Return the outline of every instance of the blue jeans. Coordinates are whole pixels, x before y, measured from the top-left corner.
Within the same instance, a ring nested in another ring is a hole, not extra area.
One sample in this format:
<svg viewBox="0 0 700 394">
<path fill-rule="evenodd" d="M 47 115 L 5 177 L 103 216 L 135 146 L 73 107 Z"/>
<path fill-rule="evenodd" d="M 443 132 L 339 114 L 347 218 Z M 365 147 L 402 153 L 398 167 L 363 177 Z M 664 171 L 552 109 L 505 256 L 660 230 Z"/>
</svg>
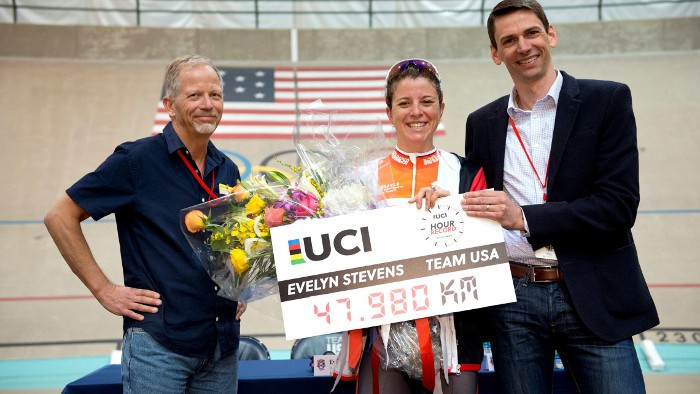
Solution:
<svg viewBox="0 0 700 394">
<path fill-rule="evenodd" d="M 123 393 L 236 393 L 238 384 L 237 379 L 237 353 L 221 360 L 218 344 L 213 359 L 206 359 L 185 356 L 174 352 L 162 346 L 146 332 L 138 328 L 129 328 L 124 336 L 121 372 L 122 370 Z"/>
<path fill-rule="evenodd" d="M 492 327 L 491 337 L 497 392 L 510 394 L 521 393 L 552 393 L 554 351 L 558 351 L 568 374 L 572 377 L 579 391 L 583 393 L 641 394 L 645 392 L 643 377 L 635 349 L 631 338 L 615 343 L 605 342 L 594 335 L 582 324 L 573 306 L 564 282 L 546 283 L 534 283 L 527 280 L 514 278 L 513 281 L 518 302 L 488 308 Z"/>
</svg>

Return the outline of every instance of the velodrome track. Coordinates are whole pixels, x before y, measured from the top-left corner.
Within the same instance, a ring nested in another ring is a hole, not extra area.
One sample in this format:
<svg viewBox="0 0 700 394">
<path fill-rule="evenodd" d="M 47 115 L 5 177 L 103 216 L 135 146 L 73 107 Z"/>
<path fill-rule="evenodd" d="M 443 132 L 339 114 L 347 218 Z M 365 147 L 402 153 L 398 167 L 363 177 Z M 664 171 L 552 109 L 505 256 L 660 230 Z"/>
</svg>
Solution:
<svg viewBox="0 0 700 394">
<path fill-rule="evenodd" d="M 43 225 L 42 217 L 59 193 L 85 173 L 95 168 L 120 142 L 150 135 L 167 61 L 113 61 L 1 57 L 0 62 L 0 137 L 0 165 L 2 169 L 0 198 L 0 360 L 11 360 L 109 355 L 121 337 L 121 318 L 109 314 L 98 304 L 63 261 Z M 700 300 L 700 272 L 695 264 L 700 252 L 700 137 L 697 119 L 700 109 L 700 52 L 674 52 L 584 56 L 559 56 L 554 52 L 555 66 L 576 77 L 618 80 L 631 86 L 637 120 L 641 170 L 641 204 L 634 233 L 644 272 L 662 319 L 658 330 L 644 335 L 658 343 L 682 343 L 691 347 L 691 358 L 674 361 L 674 365 L 695 365 L 684 373 L 644 373 L 650 392 L 695 392 L 700 385 L 700 316 L 697 305 Z M 465 60 L 434 59 L 444 79 L 446 135 L 436 140 L 439 147 L 458 152 L 463 151 L 464 125 L 467 113 L 509 91 L 512 85 L 504 67 L 496 67 L 487 59 Z M 251 303 L 241 327 L 244 335 L 258 336 L 271 349 L 285 351 L 293 344 L 284 340 L 280 308 L 271 300 Z M 114 221 L 111 216 L 97 222 L 88 219 L 82 227 L 97 259 L 112 281 L 121 282 L 121 269 Z M 272 154 L 293 149 L 291 140 L 257 140 L 217 139 L 217 146 L 252 164 L 253 170 Z M 371 64 L 388 67 L 391 62 Z M 236 66 L 235 62 L 218 65 Z"/>
</svg>

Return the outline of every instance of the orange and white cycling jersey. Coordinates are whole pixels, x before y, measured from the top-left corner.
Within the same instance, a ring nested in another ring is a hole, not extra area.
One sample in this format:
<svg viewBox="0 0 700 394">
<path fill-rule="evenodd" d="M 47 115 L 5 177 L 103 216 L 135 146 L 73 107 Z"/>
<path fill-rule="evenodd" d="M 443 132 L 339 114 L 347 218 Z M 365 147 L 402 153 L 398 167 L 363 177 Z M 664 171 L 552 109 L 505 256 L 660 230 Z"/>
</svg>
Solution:
<svg viewBox="0 0 700 394">
<path fill-rule="evenodd" d="M 450 191 L 452 195 L 458 193 L 460 163 L 456 156 L 442 150 L 434 149 L 425 153 L 406 153 L 396 148 L 390 155 L 379 160 L 374 169 L 376 178 L 376 194 L 377 200 L 388 205 L 394 205 L 399 202 L 410 199 L 423 187 L 437 186 Z"/>
<path fill-rule="evenodd" d="M 421 155 L 408 155 L 403 153 L 396 148 L 389 156 L 381 160 L 378 166 L 378 196 L 383 199 L 396 198 L 411 198 L 420 188 L 432 186 L 433 182 L 437 181 L 439 161 L 439 156 L 437 150 Z"/>
</svg>

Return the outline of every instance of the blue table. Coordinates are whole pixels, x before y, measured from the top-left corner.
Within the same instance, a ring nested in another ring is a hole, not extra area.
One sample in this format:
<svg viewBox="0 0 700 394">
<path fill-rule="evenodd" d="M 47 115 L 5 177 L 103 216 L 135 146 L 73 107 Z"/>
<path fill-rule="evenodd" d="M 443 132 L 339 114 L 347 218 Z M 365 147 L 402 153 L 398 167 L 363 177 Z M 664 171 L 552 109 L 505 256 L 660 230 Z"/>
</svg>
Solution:
<svg viewBox="0 0 700 394">
<path fill-rule="evenodd" d="M 257 361 L 243 360 L 239 361 L 239 393 L 244 394 L 252 393 L 257 394 L 297 393 L 304 394 L 316 393 L 325 394 L 329 393 L 334 383 L 334 379 L 329 377 L 317 377 L 313 375 L 309 359 L 294 359 L 290 360 L 269 360 Z M 104 394 L 122 394 L 122 388 L 120 372 L 121 365 L 107 365 L 67 385 L 63 390 L 63 394 L 97 393 Z M 563 371 L 557 369 L 554 373 L 554 393 L 561 394 L 577 393 L 573 384 Z M 479 394 L 493 393 L 494 376 L 492 372 L 482 370 L 479 374 Z M 333 394 L 355 394 L 355 382 L 346 382 L 340 381 Z"/>
<path fill-rule="evenodd" d="M 334 378 L 313 376 L 310 359 L 295 359 L 293 360 L 239 360 L 239 393 L 271 394 L 275 393 L 329 393 L 334 383 Z M 67 385 L 63 390 L 63 394 L 93 393 L 122 394 L 121 365 L 107 365 Z M 353 382 L 344 382 L 340 381 L 334 393 L 342 394 L 355 394 L 355 386 Z"/>
</svg>

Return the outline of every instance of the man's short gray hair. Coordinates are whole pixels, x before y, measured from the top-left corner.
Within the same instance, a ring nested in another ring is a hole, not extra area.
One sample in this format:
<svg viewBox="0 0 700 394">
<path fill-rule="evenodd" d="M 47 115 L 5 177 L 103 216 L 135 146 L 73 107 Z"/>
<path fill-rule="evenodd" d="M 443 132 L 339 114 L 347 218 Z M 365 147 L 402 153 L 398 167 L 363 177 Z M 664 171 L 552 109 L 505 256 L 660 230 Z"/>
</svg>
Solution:
<svg viewBox="0 0 700 394">
<path fill-rule="evenodd" d="M 175 58 L 167 68 L 165 79 L 165 95 L 174 101 L 179 93 L 180 87 L 180 82 L 179 75 L 181 70 L 201 65 L 205 65 L 211 67 L 216 73 L 220 84 L 223 88 L 223 79 L 220 71 L 212 62 L 209 58 L 199 55 L 191 54 Z"/>
</svg>

